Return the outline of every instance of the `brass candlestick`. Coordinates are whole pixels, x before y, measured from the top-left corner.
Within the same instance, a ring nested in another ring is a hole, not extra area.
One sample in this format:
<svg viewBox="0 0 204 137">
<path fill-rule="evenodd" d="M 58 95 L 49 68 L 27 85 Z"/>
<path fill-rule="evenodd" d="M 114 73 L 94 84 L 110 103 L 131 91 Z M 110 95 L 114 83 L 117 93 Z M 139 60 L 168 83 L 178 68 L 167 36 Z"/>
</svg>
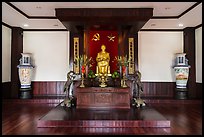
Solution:
<svg viewBox="0 0 204 137">
<path fill-rule="evenodd" d="M 82 75 L 80 87 L 85 87 L 84 82 L 84 73 L 82 73 Z"/>
<path fill-rule="evenodd" d="M 122 70 L 123 74 L 122 72 L 123 76 L 123 77 L 121 81 L 121 87 L 127 87 L 126 82 L 127 78 L 126 77 L 126 66 L 122 66 Z"/>
<path fill-rule="evenodd" d="M 127 74 L 123 73 L 123 79 L 121 81 L 121 87 L 127 87 L 126 80 L 127 80 L 126 75 Z"/>
</svg>

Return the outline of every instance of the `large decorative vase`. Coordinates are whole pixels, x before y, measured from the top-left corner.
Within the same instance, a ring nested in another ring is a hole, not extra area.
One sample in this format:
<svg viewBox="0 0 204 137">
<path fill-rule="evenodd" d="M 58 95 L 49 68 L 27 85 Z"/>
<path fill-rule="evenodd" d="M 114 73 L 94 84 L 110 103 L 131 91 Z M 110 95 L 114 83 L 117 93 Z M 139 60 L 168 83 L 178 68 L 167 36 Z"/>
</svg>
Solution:
<svg viewBox="0 0 204 137">
<path fill-rule="evenodd" d="M 20 64 L 17 66 L 18 68 L 19 77 L 21 86 L 20 89 L 20 98 L 25 99 L 32 98 L 32 93 L 31 93 L 32 91 L 31 84 L 33 69 L 34 68 L 32 64 L 31 63 L 31 54 L 29 53 L 21 53 L 22 57 L 20 60 Z"/>
<path fill-rule="evenodd" d="M 187 54 L 183 53 L 179 53 L 177 54 L 176 55 L 176 65 L 174 66 L 176 81 L 176 98 L 179 99 L 187 99 L 187 85 L 189 74 L 189 70 L 190 66 L 188 65 L 188 61 L 185 56 Z"/>
</svg>

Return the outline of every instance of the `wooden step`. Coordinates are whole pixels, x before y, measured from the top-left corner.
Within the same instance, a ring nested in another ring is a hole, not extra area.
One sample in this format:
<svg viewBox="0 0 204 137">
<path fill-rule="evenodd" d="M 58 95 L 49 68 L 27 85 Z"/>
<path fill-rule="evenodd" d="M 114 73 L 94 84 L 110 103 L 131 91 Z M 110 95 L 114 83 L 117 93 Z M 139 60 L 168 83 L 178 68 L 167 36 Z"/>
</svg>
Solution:
<svg viewBox="0 0 204 137">
<path fill-rule="evenodd" d="M 37 127 L 91 127 L 121 127 L 119 128 L 128 127 L 170 127 L 170 120 L 166 119 L 163 115 L 158 112 L 153 108 L 148 106 L 146 106 L 142 108 L 135 108 L 131 107 L 130 109 L 84 109 L 70 108 L 64 107 L 59 104 L 39 119 L 37 123 Z"/>
</svg>

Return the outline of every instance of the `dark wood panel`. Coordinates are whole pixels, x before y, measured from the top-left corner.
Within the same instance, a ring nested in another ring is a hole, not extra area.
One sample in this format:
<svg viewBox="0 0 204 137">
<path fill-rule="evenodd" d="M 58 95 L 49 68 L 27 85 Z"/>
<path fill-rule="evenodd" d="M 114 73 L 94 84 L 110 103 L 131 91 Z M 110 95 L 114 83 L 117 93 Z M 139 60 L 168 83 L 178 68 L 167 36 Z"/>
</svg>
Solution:
<svg viewBox="0 0 204 137">
<path fill-rule="evenodd" d="M 173 98 L 174 96 L 175 83 L 173 82 L 142 82 L 143 86 L 143 93 L 140 95 L 143 97 L 153 97 L 160 98 L 162 97 Z"/>
<path fill-rule="evenodd" d="M 33 81 L 32 84 L 33 92 L 32 90 L 34 99 L 35 97 L 39 97 L 40 96 L 45 98 L 47 97 L 54 96 L 52 97 L 64 96 L 64 92 L 63 90 L 65 82 L 66 81 Z"/>
<path fill-rule="evenodd" d="M 142 97 L 151 97 L 160 98 L 162 97 L 173 98 L 174 96 L 175 83 L 173 82 L 143 82 L 143 90 Z M 40 82 L 34 81 L 36 82 L 32 82 L 33 88 L 33 95 L 36 96 L 49 96 L 51 95 L 56 96 L 64 94 L 63 91 L 63 87 L 66 81 L 45 82 L 39 81 Z M 76 82 L 75 85 L 75 87 L 79 85 L 80 83 L 81 82 Z M 127 82 L 128 86 L 132 87 L 130 82 Z M 132 89 L 131 90 L 132 92 Z"/>
<path fill-rule="evenodd" d="M 3 101 L 2 106 L 2 135 L 131 135 L 189 135 L 202 135 L 202 102 L 200 105 L 196 104 L 184 104 L 180 105 L 172 103 L 173 104 L 158 104 L 152 107 L 160 113 L 166 118 L 171 121 L 171 128 L 113 128 L 115 127 L 109 128 L 95 128 L 97 127 L 89 128 L 74 127 L 66 128 L 68 127 L 42 128 L 37 128 L 37 121 L 48 112 L 56 105 L 44 104 L 25 104 L 27 105 L 21 104 L 17 105 L 16 104 L 15 100 L 11 101 L 10 103 Z M 25 100 L 21 100 L 22 104 Z M 80 114 L 83 115 L 83 113 Z M 184 100 L 187 101 L 189 100 Z"/>
<path fill-rule="evenodd" d="M 125 8 L 70 8 L 72 9 L 66 8 L 57 8 L 56 11 L 56 17 L 60 19 L 62 21 L 88 21 L 86 22 L 93 21 L 97 21 L 98 19 L 103 22 L 107 21 L 109 22 L 114 20 L 114 19 L 118 22 L 124 21 L 126 22 L 143 20 L 147 20 L 151 18 L 153 14 L 153 8 L 133 8 L 129 9 Z M 122 19 L 124 20 L 121 20 Z"/>
<path fill-rule="evenodd" d="M 77 27 L 79 27 L 87 29 L 87 25 L 106 25 L 110 24 L 116 26 L 131 25 L 135 32 L 136 32 L 141 29 L 144 24 L 153 16 L 153 9 L 151 8 L 129 8 L 131 9 L 123 8 L 81 8 L 83 9 L 77 8 L 70 8 L 72 9 L 66 8 L 57 8 L 56 11 L 56 16 L 64 25 L 67 29 L 73 32 L 78 32 Z"/>
<path fill-rule="evenodd" d="M 201 99 L 202 99 L 202 83 L 196 83 L 196 98 Z"/>
<path fill-rule="evenodd" d="M 175 86 L 176 88 L 175 82 L 142 82 L 143 86 L 143 92 L 141 95 L 141 97 L 146 98 L 174 98 L 175 94 Z M 63 88 L 65 83 L 65 81 L 50 81 L 52 82 L 46 81 L 33 81 L 32 83 L 34 99 L 35 97 L 39 97 L 41 96 L 45 98 L 47 97 L 48 98 L 52 96 L 55 97 L 64 96 Z M 202 83 L 197 83 L 197 91 L 195 87 L 195 89 L 193 89 L 194 94 L 196 94 L 196 98 L 199 99 L 203 98 L 202 97 Z M 130 82 L 128 80 L 127 84 L 130 88 L 130 95 L 132 95 L 132 86 Z M 75 91 L 77 86 L 79 86 L 80 82 L 81 81 L 77 81 L 75 82 L 74 91 Z"/>
<path fill-rule="evenodd" d="M 38 120 L 37 128 L 38 127 L 90 127 L 103 127 L 108 128 L 113 127 L 111 128 L 118 127 L 116 128 L 127 127 L 129 128 L 134 127 L 170 127 L 170 121 L 167 119 L 161 114 L 151 107 L 147 107 L 144 109 L 131 108 L 129 109 L 111 109 L 105 110 L 101 109 L 99 110 L 93 109 L 89 109 L 87 112 L 87 109 L 80 109 L 72 108 L 72 110 L 68 108 L 67 109 L 62 106 L 58 105 Z M 151 115 L 147 114 L 151 113 Z"/>
<path fill-rule="evenodd" d="M 184 53 L 186 53 L 186 56 L 188 60 L 189 65 L 191 66 L 189 72 L 189 77 L 187 85 L 188 91 L 189 95 L 188 93 L 189 98 L 196 98 L 196 91 L 195 93 L 196 85 L 196 71 L 195 60 L 196 62 L 195 57 L 196 57 L 195 54 L 196 54 L 195 51 L 195 27 L 188 27 L 184 29 L 184 34 L 183 32 L 184 38 Z"/>
<path fill-rule="evenodd" d="M 90 87 L 82 88 L 78 87 L 75 92 L 76 92 L 77 103 L 76 107 L 79 108 L 90 108 L 101 109 L 120 108 L 129 109 L 130 107 L 130 88 L 121 88 L 107 87 L 103 88 L 99 87 Z"/>
<path fill-rule="evenodd" d="M 12 27 L 12 32 L 11 49 L 11 98 L 17 98 L 19 97 L 19 93 L 20 83 L 18 75 L 18 70 L 17 65 L 19 65 L 19 59 L 21 58 L 21 54 L 23 51 L 23 29 L 18 27 Z"/>
<path fill-rule="evenodd" d="M 2 82 L 2 92 L 1 90 L 3 98 L 4 99 L 6 99 L 7 97 L 7 99 L 11 97 L 11 82 Z"/>
<path fill-rule="evenodd" d="M 178 104 L 182 105 L 180 104 L 198 104 L 196 105 L 202 104 L 202 100 L 200 99 L 194 99 L 190 100 L 192 99 L 184 100 L 173 99 L 159 98 L 157 99 L 153 98 L 147 98 L 143 97 L 142 99 L 145 101 L 148 106 L 151 105 L 149 106 L 153 105 L 158 104 L 156 105 L 164 104 L 171 105 Z M 21 100 L 23 99 L 3 99 L 4 102 L 8 103 L 12 103 L 14 102 L 20 104 L 58 104 L 64 101 L 64 98 L 49 97 L 45 98 L 44 96 L 44 98 L 40 97 L 36 97 L 32 99 Z"/>
</svg>

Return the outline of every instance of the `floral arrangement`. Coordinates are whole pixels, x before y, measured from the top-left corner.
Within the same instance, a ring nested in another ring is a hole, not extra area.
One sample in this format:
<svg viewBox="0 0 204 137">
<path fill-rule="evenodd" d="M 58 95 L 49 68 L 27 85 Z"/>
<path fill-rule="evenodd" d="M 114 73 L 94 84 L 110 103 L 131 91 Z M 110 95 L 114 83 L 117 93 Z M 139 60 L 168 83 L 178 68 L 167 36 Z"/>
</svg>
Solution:
<svg viewBox="0 0 204 137">
<path fill-rule="evenodd" d="M 114 60 L 113 61 L 113 62 L 116 61 L 118 65 L 119 66 L 123 66 L 128 67 L 129 62 L 130 62 L 127 56 L 127 55 L 123 56 L 115 56 Z"/>
<path fill-rule="evenodd" d="M 74 62 L 75 64 L 80 66 L 82 74 L 83 73 L 85 73 L 85 69 L 87 65 L 89 68 L 92 67 L 93 61 L 92 57 L 88 58 L 87 55 L 83 55 L 85 54 L 81 55 L 77 58 L 74 60 Z"/>
<path fill-rule="evenodd" d="M 122 73 L 125 73 L 126 72 L 126 68 L 127 68 L 130 61 L 130 60 L 127 56 L 127 55 L 123 56 L 115 56 L 114 61 L 113 59 L 113 63 L 115 60 L 117 62 L 117 66 L 120 67 L 122 67 Z"/>
</svg>

